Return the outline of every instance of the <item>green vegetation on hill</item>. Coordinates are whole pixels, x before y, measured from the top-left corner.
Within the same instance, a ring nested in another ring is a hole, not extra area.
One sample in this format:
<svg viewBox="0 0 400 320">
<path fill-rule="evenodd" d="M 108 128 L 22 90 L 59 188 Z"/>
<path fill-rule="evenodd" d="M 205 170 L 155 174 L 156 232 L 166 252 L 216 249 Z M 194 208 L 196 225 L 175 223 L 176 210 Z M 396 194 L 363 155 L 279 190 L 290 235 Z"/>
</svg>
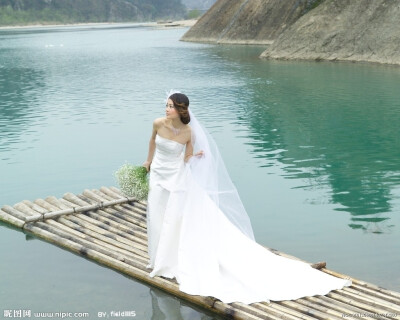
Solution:
<svg viewBox="0 0 400 320">
<path fill-rule="evenodd" d="M 185 7 L 180 0 L 0 0 L 0 25 L 17 25 L 65 23 L 106 22 L 143 21 L 153 21 L 159 19 L 175 19 L 184 17 L 186 11 Z"/>
<path fill-rule="evenodd" d="M 210 8 L 216 1 L 217 0 L 182 0 L 182 3 L 189 9 L 193 9 L 206 10 Z"/>
</svg>

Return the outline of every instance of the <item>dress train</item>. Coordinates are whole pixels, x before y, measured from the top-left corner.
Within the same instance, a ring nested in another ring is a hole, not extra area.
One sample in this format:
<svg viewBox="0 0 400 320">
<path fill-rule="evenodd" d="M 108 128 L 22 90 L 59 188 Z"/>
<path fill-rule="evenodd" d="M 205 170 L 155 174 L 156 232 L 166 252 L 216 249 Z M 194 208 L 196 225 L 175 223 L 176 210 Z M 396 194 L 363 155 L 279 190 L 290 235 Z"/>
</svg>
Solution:
<svg viewBox="0 0 400 320">
<path fill-rule="evenodd" d="M 190 166 L 183 162 L 184 145 L 156 135 L 156 152 L 152 163 L 150 175 L 150 189 L 147 214 L 150 263 L 148 267 L 153 269 L 149 276 L 163 276 L 169 278 L 176 278 L 181 291 L 193 295 L 212 296 L 219 299 L 224 303 L 241 302 L 248 304 L 255 302 L 274 300 L 291 300 L 306 296 L 324 295 L 331 291 L 351 285 L 351 281 L 335 277 L 313 268 L 306 263 L 276 255 L 246 236 L 234 225 L 226 217 L 215 203 L 195 180 L 191 173 Z"/>
</svg>

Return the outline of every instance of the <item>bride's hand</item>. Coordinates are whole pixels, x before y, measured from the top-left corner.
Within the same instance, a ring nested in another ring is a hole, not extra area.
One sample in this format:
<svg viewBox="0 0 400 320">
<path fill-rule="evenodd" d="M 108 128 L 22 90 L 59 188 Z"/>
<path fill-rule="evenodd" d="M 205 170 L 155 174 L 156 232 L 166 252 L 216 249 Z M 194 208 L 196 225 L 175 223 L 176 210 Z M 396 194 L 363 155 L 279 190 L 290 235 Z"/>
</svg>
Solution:
<svg viewBox="0 0 400 320">
<path fill-rule="evenodd" d="M 201 150 L 194 155 L 194 156 L 199 157 L 203 157 L 204 156 L 204 152 L 205 151 Z"/>
<path fill-rule="evenodd" d="M 146 168 L 147 172 L 151 171 L 150 170 L 150 164 L 152 164 L 148 161 L 145 161 L 142 166 Z"/>
</svg>

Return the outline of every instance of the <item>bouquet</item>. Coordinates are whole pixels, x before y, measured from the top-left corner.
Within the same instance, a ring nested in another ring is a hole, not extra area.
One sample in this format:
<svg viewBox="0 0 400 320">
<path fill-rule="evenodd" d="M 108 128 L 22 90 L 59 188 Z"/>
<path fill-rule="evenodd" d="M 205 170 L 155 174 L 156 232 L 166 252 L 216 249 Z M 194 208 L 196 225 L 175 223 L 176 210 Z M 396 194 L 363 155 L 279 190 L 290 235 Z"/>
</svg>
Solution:
<svg viewBox="0 0 400 320">
<path fill-rule="evenodd" d="M 133 197 L 139 200 L 146 200 L 148 195 L 149 187 L 146 168 L 142 166 L 136 166 L 126 163 L 118 169 L 115 173 L 115 177 L 117 180 L 119 187 L 124 195 L 129 197 Z"/>
</svg>

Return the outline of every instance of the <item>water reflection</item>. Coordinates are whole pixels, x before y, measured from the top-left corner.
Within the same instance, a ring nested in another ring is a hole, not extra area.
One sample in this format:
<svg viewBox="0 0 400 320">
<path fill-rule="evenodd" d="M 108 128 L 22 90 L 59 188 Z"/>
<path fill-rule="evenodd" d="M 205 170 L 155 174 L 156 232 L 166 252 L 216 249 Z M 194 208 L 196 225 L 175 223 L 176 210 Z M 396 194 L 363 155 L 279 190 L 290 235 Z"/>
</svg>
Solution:
<svg viewBox="0 0 400 320">
<path fill-rule="evenodd" d="M 59 26 L 58 27 L 52 26 L 27 27 L 4 29 L 0 29 L 0 36 L 7 36 L 7 39 L 13 38 L 20 35 L 31 35 L 51 33 L 58 32 L 67 32 L 92 31 L 110 30 L 111 29 L 116 30 L 120 30 L 138 28 L 143 28 L 143 26 L 146 26 L 146 23 L 127 23 L 117 24 L 111 23 L 109 24 L 96 24 L 80 26 L 79 25 Z"/>
<path fill-rule="evenodd" d="M 263 159 L 263 166 L 279 166 L 283 168 L 285 178 L 298 180 L 299 188 L 313 190 L 318 189 L 329 190 L 331 202 L 338 205 L 336 210 L 349 212 L 351 216 L 349 227 L 375 233 L 386 233 L 391 231 L 390 215 L 394 214 L 392 204 L 394 197 L 393 190 L 400 185 L 400 113 L 400 96 L 397 85 L 400 79 L 400 69 L 381 66 L 323 63 L 304 63 L 253 61 L 251 51 L 258 52 L 257 48 L 244 48 L 233 51 L 216 48 L 215 51 L 226 59 L 242 63 L 241 72 L 248 80 L 240 95 L 242 109 L 238 117 L 240 123 L 248 125 L 250 141 L 255 157 Z"/>
<path fill-rule="evenodd" d="M 192 307 L 186 306 L 184 302 L 173 296 L 165 293 L 160 290 L 150 288 L 150 293 L 152 304 L 152 312 L 151 319 L 154 320 L 183 320 L 187 319 L 194 320 L 203 320 L 220 319 L 215 316 L 208 316 L 203 313 L 198 312 L 194 309 Z"/>
<path fill-rule="evenodd" d="M 41 72 L 37 71 L 32 68 L 0 66 L 0 151 L 9 150 L 13 144 L 19 141 L 24 132 L 30 129 L 30 123 L 36 119 L 39 115 L 36 102 L 40 90 L 44 85 L 43 76 Z M 0 50 L 0 61 L 3 57 L 4 50 Z"/>
</svg>

